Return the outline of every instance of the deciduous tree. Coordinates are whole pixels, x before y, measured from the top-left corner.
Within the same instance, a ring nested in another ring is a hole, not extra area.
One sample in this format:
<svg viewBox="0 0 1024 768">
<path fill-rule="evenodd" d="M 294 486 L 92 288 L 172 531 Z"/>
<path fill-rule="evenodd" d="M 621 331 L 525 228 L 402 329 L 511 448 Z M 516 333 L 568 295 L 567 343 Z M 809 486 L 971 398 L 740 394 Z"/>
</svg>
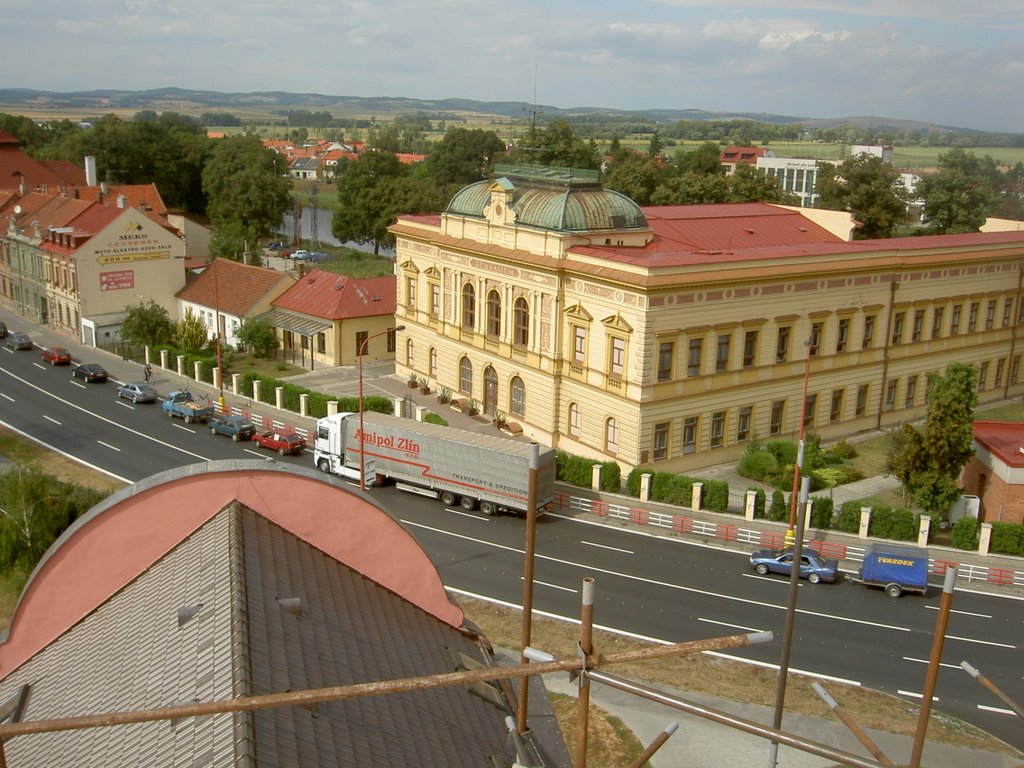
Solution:
<svg viewBox="0 0 1024 768">
<path fill-rule="evenodd" d="M 857 224 L 854 234 L 854 239 L 871 239 L 893 237 L 897 228 L 907 221 L 906 196 L 898 171 L 879 157 L 865 154 L 859 154 L 837 166 L 830 163 L 820 163 L 817 183 L 818 201 L 815 207 L 852 213 Z"/>
<path fill-rule="evenodd" d="M 121 326 L 121 337 L 126 341 L 133 344 L 153 346 L 163 344 L 169 344 L 173 337 L 175 326 L 166 309 L 150 299 L 148 302 L 126 307 L 126 314 Z"/>
<path fill-rule="evenodd" d="M 1000 175 L 994 160 L 987 156 L 980 161 L 974 154 L 958 148 L 939 155 L 939 170 L 922 178 L 917 185 L 916 194 L 925 201 L 923 213 L 928 222 L 928 231 L 935 233 L 959 233 L 979 231 L 991 211 L 997 204 L 995 188 L 1000 182 Z"/>
</svg>

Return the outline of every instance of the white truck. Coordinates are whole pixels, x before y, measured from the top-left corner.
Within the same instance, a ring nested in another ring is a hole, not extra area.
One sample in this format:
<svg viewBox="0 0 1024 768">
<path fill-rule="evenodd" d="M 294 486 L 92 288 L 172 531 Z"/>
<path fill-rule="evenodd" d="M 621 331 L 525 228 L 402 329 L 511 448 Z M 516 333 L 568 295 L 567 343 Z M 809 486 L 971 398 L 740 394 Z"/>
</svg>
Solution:
<svg viewBox="0 0 1024 768">
<path fill-rule="evenodd" d="M 532 456 L 536 463 L 536 505 L 538 513 L 546 512 L 553 505 L 556 471 L 555 450 L 494 435 L 489 435 L 366 411 L 363 415 L 365 442 L 360 442 L 360 414 L 341 413 L 318 419 L 314 448 L 314 463 L 322 471 L 355 480 L 360 479 L 360 458 L 365 457 L 366 471 L 364 485 L 376 485 L 385 479 L 393 480 L 399 489 L 437 498 L 447 505 L 459 504 L 464 510 L 477 508 L 489 516 L 504 512 L 524 515 L 528 507 L 529 473 Z"/>
</svg>

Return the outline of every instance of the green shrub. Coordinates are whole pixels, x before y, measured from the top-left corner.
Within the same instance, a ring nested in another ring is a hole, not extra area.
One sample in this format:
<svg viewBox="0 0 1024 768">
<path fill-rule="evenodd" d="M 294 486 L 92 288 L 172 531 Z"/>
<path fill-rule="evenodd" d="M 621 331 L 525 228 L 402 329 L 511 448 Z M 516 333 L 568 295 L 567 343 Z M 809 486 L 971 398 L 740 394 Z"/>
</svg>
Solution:
<svg viewBox="0 0 1024 768">
<path fill-rule="evenodd" d="M 993 522 L 992 526 L 990 544 L 990 552 L 1016 555 L 1024 555 L 1024 525 L 1000 522 Z"/>
<path fill-rule="evenodd" d="M 778 522 L 783 521 L 787 521 L 789 517 L 789 507 L 785 495 L 780 489 L 773 490 L 771 503 L 767 513 L 767 519 Z"/>
<path fill-rule="evenodd" d="M 834 529 L 842 532 L 854 534 L 859 533 L 860 528 L 861 508 L 867 505 L 861 500 L 851 500 L 846 502 L 841 506 L 840 510 L 833 523 Z"/>
<path fill-rule="evenodd" d="M 703 483 L 701 508 L 716 512 L 728 512 L 729 502 L 729 489 L 728 482 L 723 480 L 712 480 L 700 481 Z"/>
<path fill-rule="evenodd" d="M 667 472 L 658 472 L 653 475 L 651 486 L 651 499 L 660 502 L 681 506 L 690 507 L 692 500 L 692 487 L 696 479 Z"/>
<path fill-rule="evenodd" d="M 642 475 L 647 473 L 648 470 L 638 467 L 630 471 L 627 477 L 625 488 L 627 494 L 638 498 L 640 494 L 641 479 Z"/>
<path fill-rule="evenodd" d="M 763 488 L 750 488 L 748 491 L 754 491 L 754 504 L 753 515 L 755 519 L 763 519 L 766 515 L 766 494 Z"/>
<path fill-rule="evenodd" d="M 821 497 L 812 499 L 810 520 L 808 524 L 810 528 L 823 529 L 827 529 L 831 527 L 834 507 L 834 501 L 830 498 Z"/>
<path fill-rule="evenodd" d="M 915 517 L 908 509 L 894 509 L 884 506 L 876 506 L 873 511 L 869 528 L 869 535 L 873 537 L 889 539 L 900 541 L 914 541 L 917 537 L 917 532 L 915 524 Z"/>
<path fill-rule="evenodd" d="M 600 477 L 600 486 L 603 491 L 617 493 L 621 492 L 621 469 L 617 463 L 613 461 L 608 461 L 601 464 Z"/>
<path fill-rule="evenodd" d="M 769 440 L 764 443 L 764 449 L 774 456 L 779 466 L 795 466 L 797 455 L 797 445 L 794 441 L 777 438 Z"/>
<path fill-rule="evenodd" d="M 594 460 L 562 453 L 562 460 L 558 461 L 558 457 L 556 453 L 556 465 L 558 473 L 558 480 L 580 487 L 590 488 L 592 484 L 592 467 L 600 462 Z"/>
<path fill-rule="evenodd" d="M 433 412 L 427 411 L 423 417 L 423 421 L 427 423 L 436 424 L 444 426 L 448 426 L 448 422 L 441 416 Z"/>
<path fill-rule="evenodd" d="M 964 516 L 955 522 L 951 530 L 951 543 L 953 547 L 963 550 L 976 550 L 979 542 L 979 534 L 980 524 L 976 518 L 969 516 Z"/>
<path fill-rule="evenodd" d="M 763 482 L 767 476 L 779 469 L 778 462 L 774 455 L 764 449 L 754 449 L 752 445 L 741 457 L 737 467 L 738 474 L 746 478 Z"/>
<path fill-rule="evenodd" d="M 855 458 L 858 454 L 855 448 L 844 440 L 838 442 L 827 449 L 827 454 L 836 459 L 842 461 L 847 461 Z"/>
</svg>

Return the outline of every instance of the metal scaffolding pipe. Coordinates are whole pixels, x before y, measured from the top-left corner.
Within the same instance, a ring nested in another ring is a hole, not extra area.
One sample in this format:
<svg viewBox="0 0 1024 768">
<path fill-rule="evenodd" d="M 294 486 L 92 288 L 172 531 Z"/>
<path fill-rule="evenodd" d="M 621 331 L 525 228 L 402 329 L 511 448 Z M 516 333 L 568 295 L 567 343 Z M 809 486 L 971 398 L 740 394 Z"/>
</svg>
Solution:
<svg viewBox="0 0 1024 768">
<path fill-rule="evenodd" d="M 576 768 L 586 768 L 590 699 L 590 685 L 586 666 L 580 672 L 577 705 L 575 763 Z M 581 614 L 579 652 L 581 658 L 585 659 L 593 655 L 592 638 L 595 585 L 592 577 L 583 578 L 581 602 Z"/>
<path fill-rule="evenodd" d="M 932 647 L 925 682 L 922 701 L 909 764 L 910 768 L 919 768 L 921 761 L 934 693 L 941 664 L 941 658 L 950 614 L 957 569 L 951 566 L 946 573 L 933 639 Z"/>
<path fill-rule="evenodd" d="M 961 666 L 964 670 L 1011 708 L 1020 718 L 1024 718 L 1024 709 L 980 672 L 966 661 L 962 661 Z"/>
<path fill-rule="evenodd" d="M 854 719 L 842 709 L 832 696 L 817 682 L 812 682 L 812 688 L 838 718 L 878 761 L 887 768 L 895 768 L 895 764 L 888 758 Z"/>
<path fill-rule="evenodd" d="M 628 768 L 642 768 L 649 760 L 660 748 L 675 732 L 678 728 L 678 722 L 673 722 L 668 725 Z"/>
</svg>

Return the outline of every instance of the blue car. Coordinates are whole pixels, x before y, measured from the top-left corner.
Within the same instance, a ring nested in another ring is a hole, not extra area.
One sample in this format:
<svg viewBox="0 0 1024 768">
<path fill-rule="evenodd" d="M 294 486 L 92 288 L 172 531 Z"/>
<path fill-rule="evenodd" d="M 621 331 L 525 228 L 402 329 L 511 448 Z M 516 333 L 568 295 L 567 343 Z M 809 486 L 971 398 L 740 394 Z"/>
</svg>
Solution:
<svg viewBox="0 0 1024 768">
<path fill-rule="evenodd" d="M 211 433 L 229 436 L 234 442 L 250 440 L 256 432 L 255 425 L 240 415 L 226 415 L 212 418 L 208 423 Z"/>
<path fill-rule="evenodd" d="M 838 561 L 823 558 L 813 551 L 803 550 L 801 553 L 800 578 L 806 578 L 810 583 L 833 582 L 837 579 L 839 568 Z M 750 555 L 750 564 L 758 574 L 765 575 L 769 573 L 775 573 L 787 575 L 791 574 L 794 553 L 792 548 L 787 548 L 780 550 L 759 550 Z"/>
</svg>

